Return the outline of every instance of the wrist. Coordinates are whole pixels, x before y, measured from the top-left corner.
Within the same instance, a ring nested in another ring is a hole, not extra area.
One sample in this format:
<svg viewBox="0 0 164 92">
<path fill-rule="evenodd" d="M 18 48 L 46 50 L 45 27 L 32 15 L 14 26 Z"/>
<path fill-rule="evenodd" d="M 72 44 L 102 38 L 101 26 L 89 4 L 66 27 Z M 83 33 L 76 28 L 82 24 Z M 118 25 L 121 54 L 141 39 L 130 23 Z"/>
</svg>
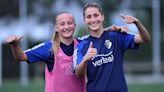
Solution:
<svg viewBox="0 0 164 92">
<path fill-rule="evenodd" d="M 136 25 L 140 23 L 140 22 L 137 18 L 134 22 Z"/>
<path fill-rule="evenodd" d="M 12 42 L 8 44 L 10 44 L 10 45 L 15 47 L 19 45 L 19 43 L 17 42 Z"/>
<path fill-rule="evenodd" d="M 87 63 L 88 59 L 84 57 L 83 60 L 84 63 Z"/>
</svg>

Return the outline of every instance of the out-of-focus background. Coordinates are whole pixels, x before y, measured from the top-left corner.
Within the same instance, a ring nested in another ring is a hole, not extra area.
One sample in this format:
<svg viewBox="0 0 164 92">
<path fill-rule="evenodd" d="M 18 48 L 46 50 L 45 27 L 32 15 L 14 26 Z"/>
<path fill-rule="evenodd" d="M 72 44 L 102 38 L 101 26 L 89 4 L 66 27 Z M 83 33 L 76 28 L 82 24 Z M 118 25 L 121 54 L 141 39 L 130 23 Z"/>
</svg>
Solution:
<svg viewBox="0 0 164 92">
<path fill-rule="evenodd" d="M 7 44 L 5 44 L 5 37 L 12 35 L 22 35 L 25 37 L 21 40 L 20 44 L 24 51 L 25 50 L 45 41 L 50 40 L 54 30 L 54 18 L 56 14 L 62 11 L 67 11 L 73 14 L 75 18 L 77 26 L 76 28 L 75 37 L 82 36 L 88 34 L 87 29 L 84 23 L 82 13 L 83 7 L 85 3 L 93 1 L 98 3 L 101 5 L 105 15 L 104 27 L 112 26 L 110 25 L 114 24 L 118 26 L 124 25 L 128 27 L 131 33 L 138 33 L 136 26 L 132 24 L 125 24 L 124 20 L 119 16 L 120 12 L 126 15 L 131 15 L 138 18 L 144 25 L 150 33 L 152 39 L 151 42 L 141 45 L 139 50 L 130 50 L 126 52 L 125 57 L 124 68 L 129 89 L 129 92 L 164 92 L 164 30 L 164 14 L 164 0 L 0 0 L 0 62 L 0 92 L 44 92 L 44 70 L 45 62 L 32 64 L 22 63 L 16 62 L 12 54 L 10 46 Z"/>
</svg>

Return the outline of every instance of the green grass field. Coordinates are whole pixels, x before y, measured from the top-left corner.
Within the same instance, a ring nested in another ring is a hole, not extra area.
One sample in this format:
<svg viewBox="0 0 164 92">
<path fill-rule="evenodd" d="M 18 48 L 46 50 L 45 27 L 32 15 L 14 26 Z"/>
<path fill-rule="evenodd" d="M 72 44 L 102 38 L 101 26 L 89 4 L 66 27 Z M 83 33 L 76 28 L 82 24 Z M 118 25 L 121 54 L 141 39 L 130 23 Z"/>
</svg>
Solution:
<svg viewBox="0 0 164 92">
<path fill-rule="evenodd" d="M 30 81 L 28 86 L 26 87 L 22 87 L 20 84 L 19 80 L 5 80 L 4 79 L 3 84 L 0 88 L 0 92 L 44 92 L 44 81 L 42 80 L 34 81 L 32 80 Z"/>
<path fill-rule="evenodd" d="M 33 81 L 32 80 L 29 82 L 29 86 L 25 87 L 21 87 L 21 86 L 18 80 L 13 80 L 15 81 L 11 80 L 5 80 L 4 82 L 3 80 L 3 84 L 0 88 L 0 92 L 44 92 L 44 82 L 43 80 Z M 130 84 L 128 85 L 129 91 L 130 92 L 164 92 L 164 84 Z"/>
</svg>

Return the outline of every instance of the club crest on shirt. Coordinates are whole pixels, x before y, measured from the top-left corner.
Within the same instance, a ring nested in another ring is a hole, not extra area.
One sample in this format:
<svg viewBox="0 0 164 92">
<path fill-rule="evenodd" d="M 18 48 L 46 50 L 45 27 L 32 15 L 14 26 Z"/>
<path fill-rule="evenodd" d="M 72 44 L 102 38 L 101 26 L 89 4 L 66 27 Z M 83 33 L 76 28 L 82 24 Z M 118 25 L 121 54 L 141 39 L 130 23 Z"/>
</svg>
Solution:
<svg viewBox="0 0 164 92">
<path fill-rule="evenodd" d="M 112 42 L 109 40 L 105 40 L 105 44 L 106 48 L 110 49 L 112 45 Z"/>
</svg>

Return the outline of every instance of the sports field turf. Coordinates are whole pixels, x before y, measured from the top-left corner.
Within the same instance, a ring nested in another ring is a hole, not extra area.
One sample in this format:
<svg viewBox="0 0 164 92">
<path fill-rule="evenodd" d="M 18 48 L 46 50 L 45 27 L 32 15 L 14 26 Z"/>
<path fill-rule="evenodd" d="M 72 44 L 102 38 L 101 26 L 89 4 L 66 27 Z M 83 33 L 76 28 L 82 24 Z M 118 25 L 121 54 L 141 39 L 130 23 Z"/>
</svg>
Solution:
<svg viewBox="0 0 164 92">
<path fill-rule="evenodd" d="M 28 86 L 26 87 L 21 87 L 21 86 L 18 80 L 13 80 L 15 81 L 11 80 L 6 80 L 2 82 L 4 83 L 3 84 L 0 88 L 0 92 L 44 92 L 44 81 L 42 80 L 34 81 L 32 80 L 30 81 Z M 128 85 L 129 91 L 130 92 L 164 92 L 164 84 L 130 84 Z"/>
</svg>

